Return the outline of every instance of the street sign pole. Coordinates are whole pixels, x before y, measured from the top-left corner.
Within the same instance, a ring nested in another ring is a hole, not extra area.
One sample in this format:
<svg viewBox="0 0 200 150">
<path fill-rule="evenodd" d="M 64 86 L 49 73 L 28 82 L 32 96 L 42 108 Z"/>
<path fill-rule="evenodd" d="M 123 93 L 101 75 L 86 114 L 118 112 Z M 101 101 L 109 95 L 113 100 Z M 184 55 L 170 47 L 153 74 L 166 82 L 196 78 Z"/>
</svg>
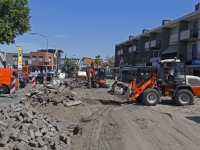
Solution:
<svg viewBox="0 0 200 150">
<path fill-rule="evenodd" d="M 18 101 L 19 99 L 19 73 L 21 69 L 22 71 L 22 67 L 23 55 L 23 50 L 20 46 L 16 46 L 18 47 Z"/>
</svg>

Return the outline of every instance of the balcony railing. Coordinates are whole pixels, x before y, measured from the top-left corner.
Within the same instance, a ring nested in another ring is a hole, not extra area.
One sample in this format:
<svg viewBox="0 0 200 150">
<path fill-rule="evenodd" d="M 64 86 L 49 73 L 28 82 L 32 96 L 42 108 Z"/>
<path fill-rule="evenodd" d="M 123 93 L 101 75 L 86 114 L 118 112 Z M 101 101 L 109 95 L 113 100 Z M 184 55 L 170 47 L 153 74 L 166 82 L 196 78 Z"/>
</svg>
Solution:
<svg viewBox="0 0 200 150">
<path fill-rule="evenodd" d="M 169 39 L 170 43 L 171 43 L 179 41 L 178 40 L 178 33 L 174 34 L 173 33 L 170 37 L 170 41 Z"/>
<path fill-rule="evenodd" d="M 187 60 L 200 60 L 200 52 L 190 52 L 192 53 L 187 53 Z"/>
<path fill-rule="evenodd" d="M 149 42 L 146 42 L 145 45 L 145 49 L 149 48 Z"/>
<path fill-rule="evenodd" d="M 150 43 L 150 47 L 160 47 L 161 45 L 161 40 L 152 40 Z"/>
<path fill-rule="evenodd" d="M 129 52 L 130 54 L 133 50 L 133 47 L 129 47 Z"/>
<path fill-rule="evenodd" d="M 180 40 L 183 40 L 193 38 L 198 38 L 198 30 L 189 29 L 189 30 L 182 31 L 180 34 Z"/>
</svg>

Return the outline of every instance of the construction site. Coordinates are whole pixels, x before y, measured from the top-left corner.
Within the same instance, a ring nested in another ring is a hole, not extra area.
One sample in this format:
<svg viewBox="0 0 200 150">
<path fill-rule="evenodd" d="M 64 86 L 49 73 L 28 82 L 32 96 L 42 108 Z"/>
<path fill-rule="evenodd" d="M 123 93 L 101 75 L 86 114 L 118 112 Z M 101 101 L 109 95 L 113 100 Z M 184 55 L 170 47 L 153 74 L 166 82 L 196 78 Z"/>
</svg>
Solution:
<svg viewBox="0 0 200 150">
<path fill-rule="evenodd" d="M 186 1 L 121 1 L 58 1 L 0 0 L 0 45 L 0 150 L 200 150 L 200 43 L 200 4 L 198 0 Z M 193 10 L 189 7 L 194 2 Z M 186 14 L 179 17 L 180 14 Z"/>
<path fill-rule="evenodd" d="M 86 78 L 67 78 L 59 79 L 55 76 L 53 82 L 46 82 L 42 84 L 35 84 L 33 87 L 33 82 L 27 84 L 25 88 L 19 90 L 20 94 L 19 101 L 15 98 L 9 97 L 7 93 L 1 95 L 0 131 L 1 135 L 0 144 L 0 148 L 5 150 L 10 149 L 18 149 L 22 150 L 33 149 L 52 149 L 59 150 L 63 149 L 70 150 L 139 150 L 143 149 L 156 150 L 182 149 L 180 150 L 198 150 L 200 146 L 200 133 L 199 129 L 200 125 L 200 111 L 199 90 L 200 86 L 197 86 L 197 81 L 200 81 L 198 77 L 185 75 L 184 72 L 178 73 L 185 66 L 178 60 L 161 60 L 160 71 L 166 69 L 165 63 L 171 63 L 174 67 L 174 79 L 169 78 L 169 82 L 160 81 L 159 75 L 155 76 L 155 72 L 149 72 L 149 75 L 145 77 L 140 81 L 135 78 L 129 83 L 125 83 L 115 78 L 106 78 L 105 72 L 101 73 L 102 68 L 86 67 Z M 191 84 L 190 80 L 196 80 L 195 86 Z"/>
</svg>

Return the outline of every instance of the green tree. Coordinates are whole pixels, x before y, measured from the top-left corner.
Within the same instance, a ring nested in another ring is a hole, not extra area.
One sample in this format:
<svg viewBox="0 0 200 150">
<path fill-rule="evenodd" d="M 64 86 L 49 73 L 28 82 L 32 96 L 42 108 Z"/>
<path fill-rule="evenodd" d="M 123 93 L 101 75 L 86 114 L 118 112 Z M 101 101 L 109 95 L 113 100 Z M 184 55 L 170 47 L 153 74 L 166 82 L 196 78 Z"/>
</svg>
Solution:
<svg viewBox="0 0 200 150">
<path fill-rule="evenodd" d="M 94 63 L 98 65 L 99 67 L 101 65 L 102 61 L 102 59 L 100 55 L 97 55 L 95 58 L 95 59 Z"/>
<path fill-rule="evenodd" d="M 1 44 L 5 44 L 5 43 L 9 45 L 11 43 L 15 43 L 15 41 L 14 39 L 18 36 L 22 35 L 26 32 L 30 31 L 31 30 L 30 19 L 31 18 L 30 13 L 30 7 L 28 6 L 29 0 L 0 0 L 0 42 Z"/>
<path fill-rule="evenodd" d="M 66 59 L 65 64 L 65 66 L 69 67 L 74 66 L 76 66 L 75 62 L 69 59 Z"/>
<path fill-rule="evenodd" d="M 112 57 L 108 56 L 107 55 L 106 60 L 107 65 L 112 66 L 114 66 L 115 58 L 114 56 L 110 56 Z"/>
</svg>

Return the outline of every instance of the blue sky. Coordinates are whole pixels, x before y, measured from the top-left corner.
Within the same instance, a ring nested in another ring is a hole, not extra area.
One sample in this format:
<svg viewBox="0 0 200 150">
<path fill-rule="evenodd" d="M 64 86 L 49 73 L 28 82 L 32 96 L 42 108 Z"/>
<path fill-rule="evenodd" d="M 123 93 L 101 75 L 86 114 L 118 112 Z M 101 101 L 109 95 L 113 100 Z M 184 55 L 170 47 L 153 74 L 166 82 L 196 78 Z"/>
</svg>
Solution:
<svg viewBox="0 0 200 150">
<path fill-rule="evenodd" d="M 107 56 L 114 56 L 115 45 L 123 41 L 127 40 L 129 35 L 135 36 L 141 34 L 143 28 L 151 30 L 161 25 L 162 20 L 165 19 L 173 20 L 194 11 L 195 6 L 200 0 L 30 0 L 29 5 L 31 9 L 30 15 L 32 16 L 30 22 L 32 27 L 31 32 L 36 32 L 41 34 L 47 36 L 49 41 L 48 48 L 54 49 L 55 46 L 63 50 L 67 57 L 72 57 L 73 54 L 76 58 L 89 57 L 93 58 L 99 54 L 100 54 L 103 59 Z M 35 51 L 39 49 L 46 49 L 46 39 L 38 35 L 30 35 L 26 33 L 23 35 L 16 38 L 16 43 L 12 45 L 0 45 L 0 50 L 7 52 L 17 52 L 16 44 L 17 45 L 21 46 L 25 52 Z"/>
</svg>

